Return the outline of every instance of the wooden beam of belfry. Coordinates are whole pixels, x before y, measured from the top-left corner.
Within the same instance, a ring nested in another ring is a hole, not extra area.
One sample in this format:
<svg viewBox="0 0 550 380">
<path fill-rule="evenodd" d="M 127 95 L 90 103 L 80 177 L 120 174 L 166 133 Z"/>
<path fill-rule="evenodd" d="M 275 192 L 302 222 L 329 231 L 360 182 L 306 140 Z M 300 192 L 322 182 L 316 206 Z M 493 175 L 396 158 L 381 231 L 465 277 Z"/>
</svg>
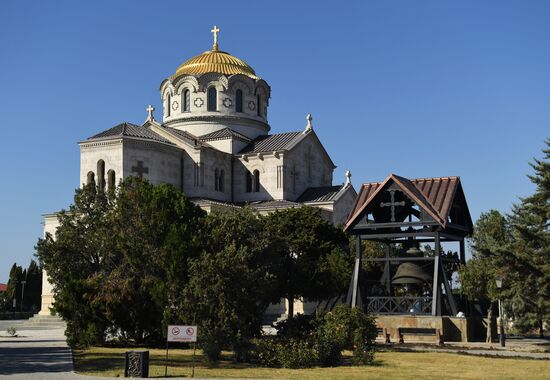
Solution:
<svg viewBox="0 0 550 380">
<path fill-rule="evenodd" d="M 437 232 L 435 235 L 435 255 L 433 277 L 433 283 L 432 306 L 432 316 L 438 316 L 439 291 L 440 286 L 439 281 L 439 270 L 440 264 L 439 260 L 440 246 L 439 234 Z"/>
<path fill-rule="evenodd" d="M 458 312 L 456 304 L 449 283 L 446 273 L 443 267 L 443 265 L 441 269 L 441 270 L 443 282 L 447 296 L 451 308 L 452 316 L 456 316 Z"/>
<path fill-rule="evenodd" d="M 361 247 L 361 238 L 358 236 L 356 236 L 356 242 L 355 246 L 356 252 L 355 264 L 352 279 L 350 284 L 350 288 L 348 292 L 348 302 L 350 303 L 350 307 L 354 307 L 358 306 L 359 298 L 360 297 L 359 290 L 359 278 L 361 266 L 361 260 L 362 256 Z"/>
<path fill-rule="evenodd" d="M 385 257 L 386 261 L 384 269 L 385 280 L 386 290 L 388 292 L 388 296 L 391 296 L 391 283 L 390 262 L 390 246 L 388 243 L 386 246 L 385 253 Z"/>
</svg>

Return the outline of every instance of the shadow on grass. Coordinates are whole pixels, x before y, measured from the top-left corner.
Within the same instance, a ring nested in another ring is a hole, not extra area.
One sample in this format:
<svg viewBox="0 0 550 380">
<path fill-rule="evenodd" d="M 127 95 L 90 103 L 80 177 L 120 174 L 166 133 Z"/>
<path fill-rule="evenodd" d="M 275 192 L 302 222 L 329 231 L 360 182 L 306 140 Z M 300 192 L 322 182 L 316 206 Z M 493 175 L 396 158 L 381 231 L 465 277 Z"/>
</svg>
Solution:
<svg viewBox="0 0 550 380">
<path fill-rule="evenodd" d="M 101 352 L 75 351 L 73 356 L 74 360 L 75 371 L 80 373 L 114 371 L 124 371 L 125 361 L 125 349 L 118 352 Z M 252 364 L 235 362 L 230 354 L 222 356 L 219 362 L 209 362 L 203 353 L 197 353 L 195 360 L 195 367 L 209 369 L 235 369 L 258 368 L 257 366 Z M 186 352 L 183 356 L 181 352 L 175 351 L 169 353 L 168 362 L 168 366 L 172 368 L 191 368 L 193 363 L 193 355 Z M 149 365 L 163 367 L 166 365 L 166 357 L 162 354 L 150 352 L 150 356 Z"/>
</svg>

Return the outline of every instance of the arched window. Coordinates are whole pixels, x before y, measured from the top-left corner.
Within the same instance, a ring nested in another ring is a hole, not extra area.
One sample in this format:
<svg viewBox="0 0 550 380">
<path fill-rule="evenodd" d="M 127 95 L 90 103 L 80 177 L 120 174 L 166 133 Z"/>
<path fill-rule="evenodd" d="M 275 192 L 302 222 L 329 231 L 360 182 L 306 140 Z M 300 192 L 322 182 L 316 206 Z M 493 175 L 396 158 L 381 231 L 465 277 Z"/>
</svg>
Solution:
<svg viewBox="0 0 550 380">
<path fill-rule="evenodd" d="M 93 184 L 95 187 L 95 175 L 93 171 L 89 171 L 87 174 L 87 185 L 89 185 Z"/>
<path fill-rule="evenodd" d="M 215 186 L 215 190 L 218 191 L 219 189 L 219 173 L 218 169 L 215 169 L 215 180 L 214 178 Z"/>
<path fill-rule="evenodd" d="M 217 111 L 217 92 L 215 88 L 216 87 L 210 87 L 208 90 L 208 99 L 207 110 L 210 111 Z"/>
<path fill-rule="evenodd" d="M 262 103 L 261 105 L 261 99 L 260 95 L 257 95 L 257 115 L 260 116 L 261 116 L 262 113 L 261 112 Z"/>
<path fill-rule="evenodd" d="M 170 94 L 168 94 L 167 97 L 166 112 L 166 116 L 170 116 L 171 98 Z"/>
<path fill-rule="evenodd" d="M 98 186 L 101 190 L 105 188 L 105 163 L 104 161 L 100 159 L 97 163 L 97 181 Z"/>
<path fill-rule="evenodd" d="M 238 89 L 236 92 L 236 112 L 243 112 L 243 95 L 242 90 Z"/>
<path fill-rule="evenodd" d="M 116 185 L 116 180 L 115 171 L 111 169 L 107 173 L 108 180 L 107 181 L 108 185 L 108 189 L 109 191 L 113 191 L 115 189 Z"/>
<path fill-rule="evenodd" d="M 257 170 L 256 169 L 253 173 L 254 181 L 254 187 L 253 191 L 255 192 L 259 192 L 260 190 L 260 172 Z"/>
<path fill-rule="evenodd" d="M 225 185 L 224 170 L 222 170 L 220 171 L 219 180 L 219 184 L 218 188 L 220 192 L 224 192 Z"/>
<path fill-rule="evenodd" d="M 246 173 L 246 192 L 252 192 L 252 182 L 253 182 L 251 173 L 248 170 Z"/>
<path fill-rule="evenodd" d="M 182 95 L 182 112 L 189 112 L 190 110 L 190 91 L 187 89 L 185 89 Z"/>
</svg>

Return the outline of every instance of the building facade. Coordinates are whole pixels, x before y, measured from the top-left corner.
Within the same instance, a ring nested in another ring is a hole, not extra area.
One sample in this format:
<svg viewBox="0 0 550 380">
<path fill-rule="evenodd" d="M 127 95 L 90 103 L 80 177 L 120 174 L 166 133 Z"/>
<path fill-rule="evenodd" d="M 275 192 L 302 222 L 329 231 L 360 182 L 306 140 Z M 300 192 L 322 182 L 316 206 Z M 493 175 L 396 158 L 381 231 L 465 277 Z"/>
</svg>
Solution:
<svg viewBox="0 0 550 380">
<path fill-rule="evenodd" d="M 160 121 L 155 118 L 153 106 L 147 107 L 147 118 L 143 124 L 124 122 L 80 142 L 80 185 L 93 183 L 100 188 L 113 188 L 122 179 L 129 176 L 143 177 L 154 184 L 169 183 L 181 189 L 190 200 L 209 212 L 215 209 L 248 206 L 264 213 L 283 208 L 309 205 L 321 208 L 326 219 L 336 224 L 345 224 L 357 196 L 350 180 L 351 174 L 347 171 L 345 183 L 333 186 L 333 172 L 336 167 L 314 130 L 311 116 L 307 114 L 305 126 L 298 131 L 272 134 L 268 119 L 271 88 L 246 62 L 218 49 L 217 36 L 219 28 L 213 27 L 214 43 L 212 49 L 187 60 L 176 69 L 175 73 L 160 83 L 160 95 L 163 107 Z M 48 314 L 53 297 L 50 285 L 44 280 L 42 314 Z M 54 233 L 58 223 L 54 213 L 44 217 L 45 232 Z"/>
</svg>

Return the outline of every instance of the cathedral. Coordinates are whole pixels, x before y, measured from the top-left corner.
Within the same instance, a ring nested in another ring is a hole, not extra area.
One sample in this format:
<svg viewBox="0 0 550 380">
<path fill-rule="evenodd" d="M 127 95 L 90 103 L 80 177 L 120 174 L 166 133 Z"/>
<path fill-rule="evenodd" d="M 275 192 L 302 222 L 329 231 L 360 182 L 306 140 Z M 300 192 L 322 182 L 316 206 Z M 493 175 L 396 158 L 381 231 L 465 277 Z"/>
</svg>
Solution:
<svg viewBox="0 0 550 380">
<path fill-rule="evenodd" d="M 294 132 L 272 133 L 268 118 L 271 87 L 246 62 L 218 48 L 218 27 L 211 29 L 214 38 L 212 49 L 189 59 L 179 66 L 172 75 L 161 82 L 162 116 L 155 116 L 153 107 L 148 105 L 146 120 L 141 124 L 124 122 L 94 135 L 80 142 L 80 185 L 93 183 L 102 188 L 113 188 L 122 179 L 128 176 L 140 176 L 154 184 L 169 183 L 181 189 L 189 199 L 208 212 L 218 209 L 248 206 L 263 214 L 279 209 L 307 205 L 321 208 L 324 218 L 335 224 L 345 224 L 358 196 L 350 181 L 351 174 L 346 172 L 345 182 L 333 186 L 333 173 L 336 166 L 315 132 L 311 115 L 307 115 L 305 126 Z M 53 299 L 52 288 L 44 275 L 41 314 L 48 314 Z M 56 213 L 44 215 L 44 230 L 54 235 L 58 225 Z"/>
</svg>

